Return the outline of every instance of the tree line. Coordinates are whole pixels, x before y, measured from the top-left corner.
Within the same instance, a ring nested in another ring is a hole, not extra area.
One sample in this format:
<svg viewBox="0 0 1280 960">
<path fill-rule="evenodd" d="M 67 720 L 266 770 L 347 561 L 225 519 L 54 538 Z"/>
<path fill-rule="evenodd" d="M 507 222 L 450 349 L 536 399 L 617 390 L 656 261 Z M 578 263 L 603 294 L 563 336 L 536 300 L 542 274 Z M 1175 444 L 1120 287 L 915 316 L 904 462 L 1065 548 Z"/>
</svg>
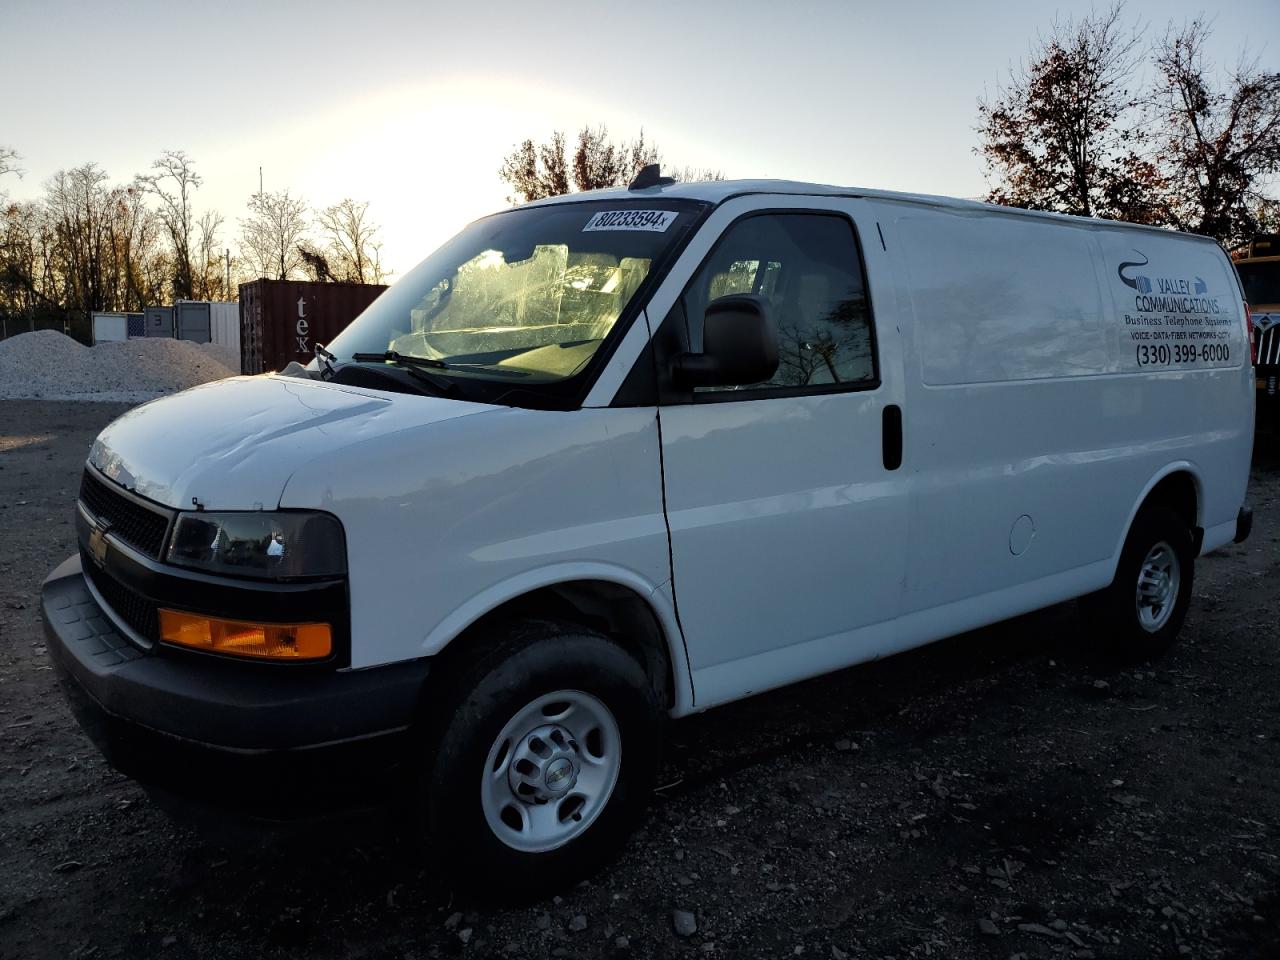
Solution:
<svg viewBox="0 0 1280 960">
<path fill-rule="evenodd" d="M 983 162 L 992 202 L 1077 215 L 1104 217 L 1203 233 L 1231 247 L 1261 232 L 1280 231 L 1280 202 L 1274 192 L 1280 172 L 1280 75 L 1245 57 L 1223 72 L 1204 53 L 1211 31 L 1203 17 L 1151 37 L 1147 28 L 1125 22 L 1123 1 L 1080 18 L 1055 21 L 993 95 L 978 98 L 977 153 Z M 36 200 L 10 200 L 5 190 L 23 173 L 16 150 L 0 145 L 0 316 L 42 325 L 99 310 L 133 310 L 178 299 L 234 299 L 239 280 L 259 278 L 382 282 L 390 272 L 382 265 L 379 227 L 368 217 L 368 203 L 349 199 L 318 210 L 286 190 L 253 194 L 233 244 L 223 215 L 196 205 L 202 178 L 184 151 L 166 151 L 142 174 L 115 185 L 95 162 L 53 174 Z M 525 138 L 504 157 L 498 172 L 513 204 L 584 190 L 627 185 L 644 166 L 661 161 L 661 151 L 641 132 L 632 140 L 614 140 L 602 124 L 584 125 L 573 139 L 557 129 L 543 142 Z M 723 179 L 720 170 L 684 168 L 663 171 L 679 180 Z"/>
<path fill-rule="evenodd" d="M 233 241 L 222 213 L 197 207 L 197 195 L 203 181 L 192 158 L 182 151 L 166 151 L 143 173 L 115 185 L 95 162 L 57 172 L 45 182 L 41 196 L 28 200 L 10 199 L 7 192 L 15 177 L 22 177 L 21 157 L 12 147 L 0 147 L 0 313 L 9 332 L 51 326 L 68 328 L 74 320 L 79 330 L 91 311 L 139 311 L 145 306 L 183 300 L 235 300 L 239 282 L 260 278 L 382 283 L 388 273 L 382 262 L 378 226 L 368 217 L 368 203 L 347 198 L 318 210 L 286 191 L 254 193 Z"/>
<path fill-rule="evenodd" d="M 977 153 L 984 164 L 989 202 L 1077 215 L 1124 220 L 1205 234 L 1231 248 L 1262 232 L 1280 231 L 1280 202 L 1274 194 L 1280 171 L 1280 74 L 1245 56 L 1223 72 L 1204 53 L 1211 31 L 1203 17 L 1150 36 L 1147 27 L 1125 24 L 1123 1 L 1079 19 L 1056 20 L 1031 46 L 1029 58 L 1013 69 L 993 95 L 978 98 Z M 659 162 L 661 154 L 641 133 L 631 141 L 612 141 L 605 126 L 582 126 L 574 142 L 558 129 L 545 141 L 523 140 L 504 158 L 497 175 L 511 189 L 510 203 L 525 202 L 582 190 L 624 186 L 647 164 Z M 684 168 L 667 171 L 680 180 L 723 179 L 719 171 Z"/>
<path fill-rule="evenodd" d="M 1205 54 L 1211 28 L 1202 17 L 1149 37 L 1147 27 L 1125 24 L 1123 2 L 1079 19 L 1058 21 L 1033 44 L 1028 61 L 1013 70 L 994 96 L 979 99 L 978 153 L 985 163 L 992 202 L 1079 215 L 1111 218 L 1205 234 L 1231 248 L 1262 232 L 1280 230 L 1280 204 L 1273 192 L 1280 169 L 1280 73 L 1264 69 L 1245 55 L 1223 72 Z"/>
<path fill-rule="evenodd" d="M 611 139 L 606 125 L 583 126 L 578 133 L 571 152 L 565 133 L 556 129 L 545 142 L 537 143 L 532 139 L 526 139 L 504 158 L 497 174 L 511 190 L 508 201 L 514 203 L 528 202 L 578 191 L 627 186 L 645 166 L 661 162 L 662 156 L 657 146 L 645 140 L 643 128 L 633 141 L 616 141 Z M 722 180 L 724 175 L 718 170 L 678 167 L 663 172 L 679 181 Z"/>
</svg>

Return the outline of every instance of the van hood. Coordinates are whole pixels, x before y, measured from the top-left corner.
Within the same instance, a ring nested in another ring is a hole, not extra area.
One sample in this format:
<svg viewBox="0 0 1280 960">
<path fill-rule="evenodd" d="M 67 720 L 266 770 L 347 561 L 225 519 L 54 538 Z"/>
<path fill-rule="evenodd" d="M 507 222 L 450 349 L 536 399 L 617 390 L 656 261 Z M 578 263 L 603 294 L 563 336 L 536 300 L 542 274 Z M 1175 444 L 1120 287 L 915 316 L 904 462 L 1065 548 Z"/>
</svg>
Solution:
<svg viewBox="0 0 1280 960">
<path fill-rule="evenodd" d="M 298 378 L 269 375 L 233 378 L 202 386 L 134 408 L 108 426 L 95 440 L 88 460 L 107 476 L 147 499 L 175 508 L 190 508 L 196 499 L 206 510 L 275 509 L 288 478 L 307 461 L 336 454 L 342 447 L 374 437 L 494 409 L 486 405 L 434 397 L 384 393 Z M 359 465 L 335 461 L 335 469 L 359 469 Z"/>
</svg>

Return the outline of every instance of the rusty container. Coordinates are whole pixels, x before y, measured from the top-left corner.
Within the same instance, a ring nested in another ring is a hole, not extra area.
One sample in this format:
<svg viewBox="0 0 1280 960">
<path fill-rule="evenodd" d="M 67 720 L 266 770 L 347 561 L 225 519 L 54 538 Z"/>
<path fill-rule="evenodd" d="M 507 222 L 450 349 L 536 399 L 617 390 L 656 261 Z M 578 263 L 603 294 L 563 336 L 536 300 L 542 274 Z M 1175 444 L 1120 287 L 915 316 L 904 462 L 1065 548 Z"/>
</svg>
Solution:
<svg viewBox="0 0 1280 960">
<path fill-rule="evenodd" d="M 314 357 L 315 343 L 327 344 L 386 289 L 385 285 L 259 279 L 239 286 L 240 348 L 243 373 L 251 374 L 281 369 L 292 360 L 305 365 Z"/>
</svg>

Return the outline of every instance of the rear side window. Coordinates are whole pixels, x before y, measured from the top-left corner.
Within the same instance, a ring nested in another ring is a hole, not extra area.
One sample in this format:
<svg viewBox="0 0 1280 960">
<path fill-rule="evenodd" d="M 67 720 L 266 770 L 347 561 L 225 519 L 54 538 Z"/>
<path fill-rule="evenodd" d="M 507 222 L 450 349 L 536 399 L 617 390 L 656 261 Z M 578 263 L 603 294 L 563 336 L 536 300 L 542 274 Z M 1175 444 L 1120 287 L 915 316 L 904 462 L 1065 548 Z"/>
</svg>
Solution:
<svg viewBox="0 0 1280 960">
<path fill-rule="evenodd" d="M 827 390 L 845 385 L 855 388 L 877 384 L 872 320 L 856 237 L 851 223 L 839 214 L 765 213 L 748 216 L 731 225 L 688 285 L 682 299 L 691 348 L 702 349 L 702 318 L 709 303 L 726 295 L 755 294 L 764 299 L 778 329 L 780 363 L 773 379 L 749 386 L 698 388 L 700 392 Z"/>
<path fill-rule="evenodd" d="M 1015 217 L 932 212 L 902 216 L 896 223 L 909 255 L 910 291 L 915 313 L 914 335 L 925 384 L 944 385 L 1096 375 L 1113 370 L 1101 323 L 1102 303 L 1089 237 L 1084 230 Z"/>
</svg>

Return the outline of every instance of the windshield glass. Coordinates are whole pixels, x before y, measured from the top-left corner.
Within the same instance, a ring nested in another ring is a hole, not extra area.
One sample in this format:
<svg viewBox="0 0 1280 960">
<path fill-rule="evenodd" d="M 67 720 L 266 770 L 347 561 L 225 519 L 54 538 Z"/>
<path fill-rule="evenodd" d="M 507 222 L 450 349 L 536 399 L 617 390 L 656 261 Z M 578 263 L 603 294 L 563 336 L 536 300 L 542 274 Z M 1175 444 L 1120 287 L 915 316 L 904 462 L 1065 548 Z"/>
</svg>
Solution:
<svg viewBox="0 0 1280 960">
<path fill-rule="evenodd" d="M 1280 260 L 1265 262 L 1236 264 L 1242 281 L 1246 301 L 1252 306 L 1271 305 L 1280 305 Z"/>
<path fill-rule="evenodd" d="M 668 200 L 578 202 L 508 211 L 473 223 L 384 293 L 327 347 L 342 362 L 355 354 L 396 354 L 443 362 L 442 375 L 499 380 L 516 385 L 547 383 L 572 377 L 587 365 L 667 251 L 672 249 L 698 216 L 700 205 Z"/>
</svg>

